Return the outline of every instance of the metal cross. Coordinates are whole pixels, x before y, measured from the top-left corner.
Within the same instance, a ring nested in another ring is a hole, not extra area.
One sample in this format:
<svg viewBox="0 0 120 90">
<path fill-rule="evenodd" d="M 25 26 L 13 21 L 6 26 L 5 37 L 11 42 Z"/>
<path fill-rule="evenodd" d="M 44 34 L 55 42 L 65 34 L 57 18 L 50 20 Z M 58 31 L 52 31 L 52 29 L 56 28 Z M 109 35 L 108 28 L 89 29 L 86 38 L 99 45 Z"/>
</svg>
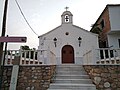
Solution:
<svg viewBox="0 0 120 90">
<path fill-rule="evenodd" d="M 66 8 L 65 6 L 66 11 L 70 8 L 66 6 Z"/>
</svg>

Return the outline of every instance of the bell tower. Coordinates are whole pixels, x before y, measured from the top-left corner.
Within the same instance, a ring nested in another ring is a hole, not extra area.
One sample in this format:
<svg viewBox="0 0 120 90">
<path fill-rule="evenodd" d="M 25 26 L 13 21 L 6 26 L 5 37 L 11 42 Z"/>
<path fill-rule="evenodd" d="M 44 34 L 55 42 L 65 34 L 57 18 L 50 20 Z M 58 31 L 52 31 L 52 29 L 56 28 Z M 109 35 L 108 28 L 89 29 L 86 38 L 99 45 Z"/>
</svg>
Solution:
<svg viewBox="0 0 120 90">
<path fill-rule="evenodd" d="M 67 10 L 68 8 L 69 7 L 65 7 L 66 11 L 65 10 L 61 16 L 62 22 L 62 24 L 72 24 L 73 22 L 73 16 L 71 12 Z"/>
</svg>

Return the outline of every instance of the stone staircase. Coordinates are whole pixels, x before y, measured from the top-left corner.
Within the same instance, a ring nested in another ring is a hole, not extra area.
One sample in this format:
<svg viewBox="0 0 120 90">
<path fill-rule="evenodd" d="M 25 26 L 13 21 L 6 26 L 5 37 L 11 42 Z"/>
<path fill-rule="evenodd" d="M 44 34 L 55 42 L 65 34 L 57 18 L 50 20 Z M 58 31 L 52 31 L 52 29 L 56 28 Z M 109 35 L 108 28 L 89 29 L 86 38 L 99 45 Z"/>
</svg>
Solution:
<svg viewBox="0 0 120 90">
<path fill-rule="evenodd" d="M 56 77 L 54 83 L 51 83 L 50 86 L 48 90 L 96 90 L 96 88 L 94 84 L 93 85 L 91 79 L 89 79 L 89 77 L 85 71 L 82 65 L 67 64 L 63 65 L 65 64 L 56 66 Z"/>
</svg>

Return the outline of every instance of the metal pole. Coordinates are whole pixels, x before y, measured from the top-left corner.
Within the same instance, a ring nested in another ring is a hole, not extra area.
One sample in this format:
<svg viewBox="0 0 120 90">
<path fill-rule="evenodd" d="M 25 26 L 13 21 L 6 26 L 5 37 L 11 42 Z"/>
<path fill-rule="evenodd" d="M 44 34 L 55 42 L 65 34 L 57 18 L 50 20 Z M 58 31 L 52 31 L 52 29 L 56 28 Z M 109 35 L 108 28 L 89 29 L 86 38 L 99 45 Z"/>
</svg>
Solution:
<svg viewBox="0 0 120 90">
<path fill-rule="evenodd" d="M 4 68 L 5 62 L 5 58 L 7 51 L 7 41 L 5 45 L 5 50 L 3 60 L 3 65 L 1 65 L 1 69 L 0 82 L 0 90 L 2 90 L 2 86 L 3 76 Z M 7 36 L 8 38 L 8 35 Z"/>
<path fill-rule="evenodd" d="M 4 11 L 3 17 L 2 30 L 1 37 L 4 37 L 5 36 L 6 28 L 6 23 L 7 11 L 8 4 L 8 0 L 5 0 Z M 2 41 L 0 44 L 0 76 L 1 74 L 1 65 L 2 61 L 3 51 L 4 43 Z"/>
<path fill-rule="evenodd" d="M 6 17 L 7 17 L 7 7 L 8 7 L 8 0 L 5 0 L 5 5 L 4 4 L 3 23 L 2 23 L 2 33 L 1 33 L 1 37 L 4 37 L 5 36 L 5 32 L 6 32 Z M 3 74 L 3 69 L 5 68 L 1 67 L 1 64 L 2 64 L 3 48 L 4 47 L 4 42 L 2 42 L 0 43 L 0 90 L 1 90 L 1 86 L 2 86 L 2 74 Z M 7 42 L 6 45 L 7 45 Z M 2 68 L 3 68 L 3 69 Z"/>
</svg>

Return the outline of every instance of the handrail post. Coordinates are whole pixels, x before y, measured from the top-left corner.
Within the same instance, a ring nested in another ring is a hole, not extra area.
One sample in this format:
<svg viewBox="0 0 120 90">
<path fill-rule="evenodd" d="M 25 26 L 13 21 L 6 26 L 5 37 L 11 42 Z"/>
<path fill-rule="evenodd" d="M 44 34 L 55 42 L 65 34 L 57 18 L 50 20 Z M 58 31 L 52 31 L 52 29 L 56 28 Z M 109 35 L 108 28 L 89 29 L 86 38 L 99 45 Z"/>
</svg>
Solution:
<svg viewBox="0 0 120 90">
<path fill-rule="evenodd" d="M 116 53 L 115 54 L 116 50 L 114 49 L 113 50 L 114 61 L 114 64 L 117 64 Z"/>
<path fill-rule="evenodd" d="M 108 49 L 108 51 L 109 63 L 112 64 L 110 52 L 110 49 Z"/>
<path fill-rule="evenodd" d="M 104 62 L 106 65 L 106 58 L 105 49 L 103 49 L 103 56 Z"/>
<path fill-rule="evenodd" d="M 22 52 L 23 54 L 22 50 L 23 51 L 21 46 L 19 51 L 20 57 L 20 65 L 22 65 Z"/>
<path fill-rule="evenodd" d="M 98 49 L 98 56 L 99 64 L 101 64 L 101 60 L 100 49 Z"/>
</svg>

